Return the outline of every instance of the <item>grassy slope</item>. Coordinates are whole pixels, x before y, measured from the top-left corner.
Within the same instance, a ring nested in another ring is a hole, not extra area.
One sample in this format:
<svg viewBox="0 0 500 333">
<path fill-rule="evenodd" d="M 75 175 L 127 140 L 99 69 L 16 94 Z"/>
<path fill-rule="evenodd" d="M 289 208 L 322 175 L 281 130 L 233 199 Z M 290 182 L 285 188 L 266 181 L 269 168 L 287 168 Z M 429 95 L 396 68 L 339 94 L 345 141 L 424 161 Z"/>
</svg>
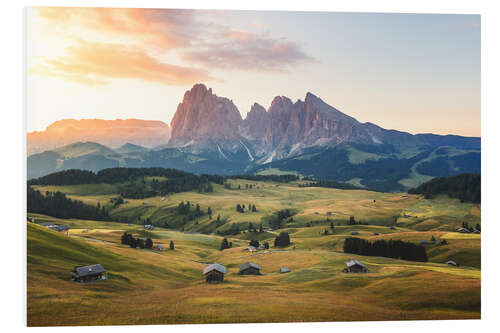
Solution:
<svg viewBox="0 0 500 333">
<path fill-rule="evenodd" d="M 129 201 L 111 213 L 152 218 L 155 222 L 173 218 L 172 208 L 182 201 L 198 202 L 204 210 L 212 206 L 214 218 L 220 213 L 226 223 L 259 224 L 262 217 L 284 208 L 294 208 L 299 212 L 284 230 L 290 233 L 293 245 L 286 249 L 271 249 L 267 254 L 259 253 L 254 255 L 241 251 L 251 238 L 271 243 L 278 231 L 259 233 L 244 232 L 230 239 L 235 248 L 218 252 L 221 237 L 156 228 L 153 232 L 145 232 L 140 225 L 124 223 L 58 219 L 37 214 L 28 214 L 40 222 L 49 221 L 71 225 L 70 238 L 28 223 L 28 325 L 149 324 L 204 322 L 247 322 L 478 318 L 480 309 L 480 235 L 464 235 L 451 231 L 463 221 L 473 224 L 480 222 L 480 207 L 444 197 L 426 200 L 418 196 L 404 197 L 400 195 L 357 190 L 349 191 L 320 188 L 300 188 L 293 184 L 231 180 L 233 191 L 217 185 L 214 193 L 202 194 L 191 192 L 175 194 L 162 201 L 160 197 Z M 416 263 L 384 258 L 351 256 L 341 253 L 343 241 L 354 229 L 365 239 L 400 239 L 415 242 L 432 238 L 447 239 L 448 245 L 426 245 L 430 263 Z M 115 195 L 113 188 L 107 186 L 82 185 L 59 187 L 41 187 L 41 190 L 60 190 L 75 198 L 91 203 L 105 203 Z M 102 283 L 80 285 L 69 281 L 69 272 L 74 265 L 101 262 L 110 273 L 110 279 Z M 175 242 L 176 251 L 156 252 L 134 249 L 119 244 L 121 235 L 125 230 L 137 236 L 149 236 L 167 248 L 171 240 Z M 225 264 L 229 270 L 224 285 L 206 285 L 201 274 L 204 264 L 215 261 Z M 340 274 L 346 260 L 357 257 L 367 264 L 372 273 L 364 275 Z M 238 265 L 250 260 L 263 266 L 263 275 L 258 277 L 240 276 L 236 273 Z M 258 213 L 237 213 L 234 208 L 238 204 L 257 204 Z M 350 215 L 378 225 L 344 225 Z M 186 230 L 210 227 L 208 216 L 203 216 L 198 225 L 188 224 Z M 451 259 L 461 263 L 457 269 L 441 263 Z M 326 220 L 326 212 L 332 212 L 329 218 L 336 221 L 334 232 Z M 279 267 L 290 267 L 293 273 L 279 275 Z M 399 219 L 395 230 L 390 229 L 396 215 Z M 254 183 L 254 189 L 244 189 L 247 183 Z M 304 227 L 310 221 L 321 224 Z M 321 233 L 326 227 L 328 235 Z"/>
<path fill-rule="evenodd" d="M 246 230 L 249 222 L 255 225 L 260 224 L 263 217 L 267 216 L 280 209 L 291 208 L 298 210 L 293 222 L 285 225 L 289 228 L 298 230 L 298 239 L 306 238 L 299 246 L 312 249 L 316 248 L 341 250 L 344 238 L 353 230 L 361 231 L 359 237 L 374 239 L 373 232 L 381 233 L 380 238 L 387 238 L 384 234 L 395 233 L 386 226 L 393 225 L 396 216 L 399 235 L 390 237 L 410 241 L 430 240 L 433 235 L 437 240 L 443 232 L 454 231 L 465 220 L 472 226 L 480 222 L 480 205 L 465 203 L 443 196 L 427 201 L 420 196 L 410 195 L 404 198 L 401 194 L 383 193 L 361 190 L 342 190 L 323 188 L 299 188 L 296 183 L 284 184 L 269 182 L 252 182 L 244 180 L 230 180 L 233 189 L 229 190 L 216 184 L 214 193 L 185 192 L 167 196 L 165 201 L 158 197 L 136 200 L 127 198 L 127 203 L 112 211 L 111 215 L 127 218 L 135 223 L 138 217 L 151 218 L 153 222 L 161 225 L 165 222 L 179 221 L 183 217 L 177 215 L 173 209 L 182 201 L 200 204 L 204 212 L 209 205 L 213 211 L 212 221 L 205 215 L 196 222 L 191 220 L 184 226 L 186 231 L 215 232 L 215 219 L 219 213 L 225 223 L 220 229 L 229 228 L 232 223 L 239 223 L 242 230 Z M 455 260 L 464 265 L 476 267 L 480 267 L 480 240 L 455 240 L 444 246 L 428 246 L 429 260 L 437 262 Z M 67 193 L 70 197 L 94 204 L 104 204 L 117 195 L 112 193 L 113 186 L 104 184 L 100 191 L 97 184 L 71 186 L 39 186 L 39 190 L 59 190 Z M 247 240 L 252 239 L 272 241 L 276 233 L 253 234 L 245 232 L 237 237 Z M 256 204 L 258 212 L 237 213 L 234 208 L 238 204 Z M 377 225 L 351 227 L 345 225 L 351 214 L 358 221 L 362 221 Z M 326 228 L 330 231 L 327 217 L 337 226 L 335 235 L 322 236 L 321 231 Z M 73 228 L 79 228 L 72 219 L 69 225 Z M 310 228 L 303 228 L 308 222 L 312 222 L 314 226 Z M 246 189 L 245 184 L 254 184 L 253 189 Z M 115 223 L 107 222 L 99 224 L 106 227 Z M 45 220 L 37 218 L 37 223 Z M 333 215 L 327 216 L 327 211 Z"/>
<path fill-rule="evenodd" d="M 472 268 L 454 268 L 439 264 L 408 262 L 384 258 L 352 256 L 321 249 L 299 249 L 301 242 L 298 237 L 292 239 L 297 242 L 297 249 L 271 250 L 264 254 L 250 255 L 239 247 L 220 252 L 212 246 L 219 241 L 218 237 L 159 230 L 154 232 L 154 236 L 174 239 L 176 250 L 158 253 L 130 248 L 118 244 L 122 229 L 92 229 L 86 234 L 87 240 L 80 238 L 83 229 L 76 230 L 68 237 L 28 223 L 28 322 L 29 326 L 50 325 L 150 324 L 201 322 L 257 322 L 412 319 L 478 318 L 480 314 L 480 271 Z M 69 281 L 69 271 L 74 265 L 101 262 L 111 275 L 108 281 L 91 284 L 77 284 Z M 225 264 L 228 268 L 225 284 L 206 286 L 201 275 L 203 264 L 214 261 Z M 358 257 L 367 264 L 372 273 L 359 275 L 341 274 L 345 260 Z M 262 276 L 238 276 L 237 265 L 250 260 L 263 266 Z M 283 276 L 277 272 L 283 266 L 291 268 L 292 272 Z M 89 226 L 99 223 L 90 221 Z M 154 239 L 162 243 L 163 238 Z"/>
</svg>

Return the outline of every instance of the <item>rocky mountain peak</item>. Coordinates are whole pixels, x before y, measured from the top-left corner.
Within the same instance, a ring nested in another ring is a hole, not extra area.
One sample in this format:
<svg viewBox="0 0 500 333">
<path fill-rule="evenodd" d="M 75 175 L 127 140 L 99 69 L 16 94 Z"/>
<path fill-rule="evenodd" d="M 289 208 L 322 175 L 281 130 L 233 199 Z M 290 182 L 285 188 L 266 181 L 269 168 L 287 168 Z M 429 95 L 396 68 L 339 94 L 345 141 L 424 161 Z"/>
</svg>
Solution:
<svg viewBox="0 0 500 333">
<path fill-rule="evenodd" d="M 182 103 L 179 104 L 171 123 L 171 138 L 168 145 L 175 146 L 200 146 L 200 148 L 210 141 L 227 141 L 238 137 L 238 129 L 242 119 L 241 115 L 232 101 L 226 98 L 217 96 L 203 84 L 195 84 L 190 90 L 185 93 Z"/>
</svg>

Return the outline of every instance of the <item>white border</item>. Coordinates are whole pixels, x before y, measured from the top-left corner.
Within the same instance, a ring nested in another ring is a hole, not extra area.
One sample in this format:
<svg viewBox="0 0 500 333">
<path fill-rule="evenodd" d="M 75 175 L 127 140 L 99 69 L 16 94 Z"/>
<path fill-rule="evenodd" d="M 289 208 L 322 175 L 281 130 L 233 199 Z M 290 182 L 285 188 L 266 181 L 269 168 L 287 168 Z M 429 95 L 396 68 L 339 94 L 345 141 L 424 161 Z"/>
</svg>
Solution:
<svg viewBox="0 0 500 333">
<path fill-rule="evenodd" d="M 482 249 L 482 320 L 464 321 L 430 321 L 325 323 L 236 325 L 186 325 L 142 327 L 133 326 L 105 327 L 92 327 L 93 331 L 115 332 L 145 330 L 167 330 L 177 332 L 193 332 L 201 330 L 208 332 L 232 331 L 247 332 L 274 330 L 284 330 L 296 332 L 312 329 L 323 332 L 339 330 L 380 332 L 395 331 L 415 332 L 452 330 L 456 332 L 493 331 L 499 317 L 498 299 L 500 295 L 498 284 L 500 270 L 497 256 L 500 252 L 497 239 L 500 235 L 500 224 L 495 195 L 500 187 L 498 174 L 500 110 L 498 96 L 500 92 L 499 69 L 500 54 L 499 49 L 500 24 L 499 7 L 495 1 L 480 0 L 456 1 L 430 0 L 408 1 L 371 0 L 345 1 L 294 0 L 282 1 L 256 0 L 241 2 L 222 0 L 171 0 L 167 1 L 139 0 L 70 0 L 24 1 L 4 1 L 2 8 L 2 77 L 1 112 L 2 182 L 1 200 L 2 206 L 2 266 L 1 280 L 2 292 L 1 326 L 7 331 L 11 329 L 26 329 L 25 295 L 26 254 L 25 207 L 25 134 L 26 123 L 24 105 L 24 6 L 76 6 L 176 8 L 279 10 L 366 12 L 447 13 L 482 14 L 482 20 L 482 164 L 483 184 L 482 203 L 483 240 Z M 88 330 L 88 327 L 66 328 L 56 330 Z M 49 331 L 55 328 L 32 328 L 31 330 Z"/>
</svg>

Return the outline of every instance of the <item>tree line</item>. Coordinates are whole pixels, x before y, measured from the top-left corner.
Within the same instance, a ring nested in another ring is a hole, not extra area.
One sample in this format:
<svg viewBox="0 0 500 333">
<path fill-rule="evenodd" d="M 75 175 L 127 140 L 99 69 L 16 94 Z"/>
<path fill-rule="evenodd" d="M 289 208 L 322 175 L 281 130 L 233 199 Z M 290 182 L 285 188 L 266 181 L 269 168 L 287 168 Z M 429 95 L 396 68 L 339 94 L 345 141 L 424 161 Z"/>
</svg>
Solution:
<svg viewBox="0 0 500 333">
<path fill-rule="evenodd" d="M 86 204 L 81 201 L 67 198 L 65 194 L 61 192 L 51 192 L 47 191 L 44 196 L 40 191 L 34 189 L 30 186 L 28 186 L 27 193 L 27 211 L 33 213 L 38 213 L 60 218 L 72 218 L 96 220 L 109 221 L 111 220 L 107 209 L 99 204 L 96 206 Z"/>
<path fill-rule="evenodd" d="M 249 204 L 247 209 L 244 204 L 237 204 L 236 207 L 236 211 L 242 213 L 244 213 L 246 211 L 253 212 L 257 212 L 257 208 L 256 208 L 255 204 Z"/>
<path fill-rule="evenodd" d="M 124 232 L 121 238 L 121 244 L 128 245 L 132 248 L 136 248 L 138 247 L 142 249 L 151 249 L 153 246 L 153 242 L 151 238 L 146 238 L 145 240 L 141 238 L 135 238 L 130 234 L 126 232 Z"/>
<path fill-rule="evenodd" d="M 296 210 L 292 209 L 285 209 L 275 212 L 269 216 L 264 217 L 263 220 L 267 222 L 270 227 L 277 229 L 281 228 L 281 225 L 284 220 L 288 219 L 289 222 L 293 222 L 293 217 L 296 213 Z"/>
<path fill-rule="evenodd" d="M 367 256 L 376 256 L 393 258 L 413 261 L 426 262 L 428 261 L 425 246 L 399 240 L 376 240 L 373 242 L 364 239 L 353 237 L 345 238 L 343 249 L 345 253 L 357 254 Z"/>
<path fill-rule="evenodd" d="M 319 180 L 314 182 L 304 183 L 297 185 L 300 187 L 323 187 L 327 188 L 344 189 L 348 190 L 355 189 L 361 189 L 363 188 L 348 183 L 326 180 Z"/>
<path fill-rule="evenodd" d="M 242 174 L 244 175 L 235 175 L 227 176 L 226 179 L 242 179 L 254 181 L 271 181 L 283 183 L 300 180 L 299 176 L 293 174 L 277 175 L 248 175 Z"/>
<path fill-rule="evenodd" d="M 435 178 L 427 182 L 422 184 L 416 188 L 410 189 L 407 193 L 414 194 L 422 194 L 427 198 L 432 198 L 432 196 L 440 194 L 446 194 L 450 197 L 459 199 L 463 202 L 481 203 L 481 174 L 462 174 L 454 177 L 447 177 Z"/>
</svg>

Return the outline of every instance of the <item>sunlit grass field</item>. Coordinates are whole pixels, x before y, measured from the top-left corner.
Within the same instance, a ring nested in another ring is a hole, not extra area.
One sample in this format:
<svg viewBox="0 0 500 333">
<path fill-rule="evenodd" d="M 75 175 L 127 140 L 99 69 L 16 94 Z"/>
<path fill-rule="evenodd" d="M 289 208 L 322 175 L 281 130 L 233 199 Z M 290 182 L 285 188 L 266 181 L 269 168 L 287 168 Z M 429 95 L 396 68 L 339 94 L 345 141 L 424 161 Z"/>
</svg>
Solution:
<svg viewBox="0 0 500 333">
<path fill-rule="evenodd" d="M 480 222 L 480 206 L 444 197 L 427 200 L 420 196 L 368 191 L 297 187 L 297 183 L 256 182 L 243 180 L 230 180 L 232 190 L 216 184 L 214 193 L 187 192 L 138 200 L 126 199 L 126 203 L 111 211 L 112 216 L 121 216 L 149 218 L 159 226 L 150 232 L 135 222 L 108 222 L 58 218 L 37 214 L 28 214 L 36 223 L 50 222 L 70 225 L 69 234 L 59 233 L 28 222 L 28 326 L 252 322 L 395 320 L 480 318 L 481 234 L 458 234 L 455 230 L 464 220 L 473 225 Z M 424 242 L 430 262 L 424 263 L 377 257 L 365 257 L 343 253 L 343 243 L 353 230 L 359 233 L 355 236 L 370 240 L 385 239 L 399 239 L 416 243 Z M 242 233 L 227 237 L 234 247 L 220 252 L 222 238 L 214 233 L 207 215 L 186 224 L 186 232 L 161 227 L 163 221 L 168 221 L 181 201 L 201 204 L 202 211 L 211 206 L 214 217 L 220 214 L 225 224 L 239 223 L 242 227 Z M 116 185 L 91 184 L 74 186 L 36 186 L 41 191 L 62 191 L 71 198 L 94 204 L 108 205 L 109 199 L 118 195 Z M 74 266 L 101 263 L 110 275 L 108 280 L 96 283 L 82 284 L 71 282 L 69 273 Z M 265 218 L 278 210 L 288 208 L 297 211 L 293 221 L 284 223 L 282 229 L 256 233 L 247 231 L 246 225 L 265 223 Z M 123 232 L 130 232 L 136 237 L 151 237 L 154 243 L 164 245 L 165 251 L 134 249 L 119 243 Z M 229 268 L 223 284 L 207 285 L 201 272 L 207 263 L 219 262 Z M 346 274 L 342 271 L 348 259 L 360 259 L 370 270 L 368 274 Z M 262 265 L 262 276 L 239 276 L 238 265 L 250 261 Z M 244 251 L 251 238 L 270 243 L 271 249 L 253 254 Z M 289 232 L 292 244 L 285 248 L 273 248 L 274 237 L 281 231 Z M 235 211 L 236 204 L 255 204 L 258 211 L 241 213 Z M 347 225 L 350 216 L 369 225 Z M 446 239 L 446 246 L 429 242 L 433 236 L 436 241 Z M 449 260 L 455 260 L 460 266 L 454 267 L 444 264 Z M 291 269 L 291 273 L 279 274 L 281 266 Z M 168 250 L 170 241 L 174 242 L 175 250 Z M 253 189 L 246 189 L 245 184 L 252 184 Z"/>
<path fill-rule="evenodd" d="M 122 230 L 96 229 L 86 237 L 105 241 L 93 241 L 83 238 L 76 232 L 68 236 L 28 223 L 28 326 L 131 324 L 314 321 L 480 318 L 480 270 L 469 267 L 452 267 L 442 264 L 409 262 L 386 258 L 354 256 L 322 249 L 310 250 L 290 247 L 284 250 L 272 248 L 265 253 L 251 254 L 242 251 L 246 243 L 232 238 L 235 247 L 222 252 L 217 249 L 220 238 L 210 235 L 185 234 L 180 232 L 159 230 L 155 242 L 175 241 L 175 250 L 158 251 L 135 249 L 119 244 Z M 80 284 L 69 281 L 69 272 L 74 266 L 100 262 L 109 272 L 109 279 L 98 283 Z M 201 272 L 206 263 L 217 262 L 224 264 L 228 269 L 224 284 L 206 285 Z M 366 264 L 371 273 L 357 275 L 341 273 L 347 259 L 358 258 Z M 238 265 L 250 260 L 262 266 L 262 276 L 239 276 Z M 290 267 L 291 273 L 279 274 L 279 267 Z M 212 242 L 206 241 L 206 237 L 213 238 Z"/>
</svg>

